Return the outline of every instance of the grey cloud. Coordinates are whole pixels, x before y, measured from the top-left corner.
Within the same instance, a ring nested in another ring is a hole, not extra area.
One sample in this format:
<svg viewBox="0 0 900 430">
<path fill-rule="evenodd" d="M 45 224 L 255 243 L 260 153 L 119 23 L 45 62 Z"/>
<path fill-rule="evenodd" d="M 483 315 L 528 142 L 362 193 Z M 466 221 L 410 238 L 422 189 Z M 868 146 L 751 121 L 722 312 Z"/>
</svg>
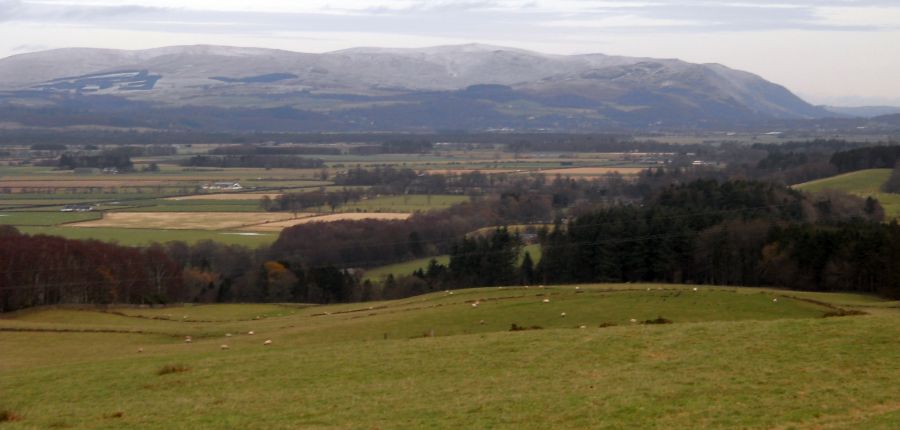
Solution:
<svg viewBox="0 0 900 430">
<path fill-rule="evenodd" d="M 518 35 L 555 37 L 565 32 L 573 34 L 579 30 L 541 26 L 558 20 L 585 21 L 630 16 L 660 21 L 660 25 L 602 27 L 595 30 L 614 33 L 633 32 L 689 32 L 752 31 L 782 29 L 874 31 L 881 29 L 874 26 L 840 26 L 821 22 L 816 13 L 817 7 L 826 6 L 859 7 L 897 6 L 896 0 L 782 0 L 696 0 L 692 1 L 650 0 L 639 7 L 616 7 L 585 0 L 576 17 L 569 11 L 555 11 L 547 7 L 550 1 L 525 0 L 518 2 L 491 0 L 464 0 L 420 1 L 401 9 L 387 5 L 377 6 L 347 14 L 324 13 L 343 10 L 334 7 L 322 13 L 291 13 L 235 12 L 182 9 L 163 9 L 143 6 L 136 0 L 131 4 L 116 6 L 49 5 L 19 0 L 0 0 L 0 20 L 25 20 L 43 22 L 77 22 L 104 27 L 206 33 L 217 32 L 262 34 L 288 31 L 357 32 L 429 35 L 471 39 L 493 39 Z M 665 21 L 675 21 L 678 25 L 667 25 Z"/>
</svg>

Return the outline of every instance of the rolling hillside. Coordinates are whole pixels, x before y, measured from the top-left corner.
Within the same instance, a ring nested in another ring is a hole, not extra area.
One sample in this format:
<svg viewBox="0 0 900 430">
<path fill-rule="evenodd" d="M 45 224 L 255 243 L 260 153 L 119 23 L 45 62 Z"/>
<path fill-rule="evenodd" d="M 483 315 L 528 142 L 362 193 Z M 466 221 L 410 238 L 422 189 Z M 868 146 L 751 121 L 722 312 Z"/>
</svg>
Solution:
<svg viewBox="0 0 900 430">
<path fill-rule="evenodd" d="M 866 197 L 876 198 L 884 208 L 886 217 L 893 218 L 900 217 L 900 194 L 882 192 L 881 187 L 890 177 L 891 169 L 869 169 L 837 175 L 832 177 L 820 179 L 796 185 L 793 187 L 800 190 L 814 193 L 829 190 L 839 191 Z"/>
<path fill-rule="evenodd" d="M 695 428 L 897 428 L 900 411 L 895 339 L 900 335 L 898 304 L 866 296 L 736 288 L 634 284 L 457 290 L 390 302 L 320 306 L 276 305 L 214 305 L 150 309 L 128 308 L 101 310 L 35 309 L 0 318 L 0 416 L 2 428 L 267 428 Z M 867 315 L 821 318 L 825 314 L 864 311 Z M 642 324 L 662 316 L 674 324 Z M 510 332 L 512 323 L 530 330 Z"/>
</svg>

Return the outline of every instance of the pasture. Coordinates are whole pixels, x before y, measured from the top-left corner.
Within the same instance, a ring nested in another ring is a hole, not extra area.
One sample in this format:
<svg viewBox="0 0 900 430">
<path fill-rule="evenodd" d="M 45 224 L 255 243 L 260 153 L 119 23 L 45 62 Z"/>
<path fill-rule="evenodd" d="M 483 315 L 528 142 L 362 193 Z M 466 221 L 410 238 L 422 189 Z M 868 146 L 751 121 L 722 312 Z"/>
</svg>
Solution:
<svg viewBox="0 0 900 430">
<path fill-rule="evenodd" d="M 216 230 L 235 229 L 252 225 L 288 220 L 295 217 L 290 213 L 262 212 L 255 213 L 241 212 L 230 213 L 222 212 L 198 213 L 194 212 L 108 212 L 100 219 L 71 224 L 70 227 L 87 228 L 105 227 L 141 229 L 141 228 L 183 230 Z"/>
<path fill-rule="evenodd" d="M 438 264 L 444 265 L 448 265 L 450 261 L 450 255 L 440 255 L 436 256 L 421 258 L 372 268 L 365 271 L 365 278 L 374 281 L 382 281 L 389 275 L 393 275 L 396 277 L 411 275 L 418 270 L 426 271 L 432 260 L 436 260 Z M 521 264 L 524 255 L 527 251 L 535 265 L 540 261 L 542 255 L 541 246 L 538 244 L 531 244 L 523 247 L 517 266 Z"/>
<path fill-rule="evenodd" d="M 263 245 L 267 245 L 277 240 L 278 234 L 274 232 L 220 231 L 204 230 L 187 230 L 136 228 L 112 228 L 106 227 L 78 228 L 63 226 L 17 226 L 16 228 L 23 233 L 35 235 L 40 234 L 59 236 L 71 239 L 96 240 L 134 246 L 145 246 L 155 243 L 164 243 L 172 241 L 182 241 L 188 243 L 193 243 L 208 240 L 229 244 L 243 245 L 254 248 Z"/>
<path fill-rule="evenodd" d="M 864 197 L 872 197 L 878 200 L 884 209 L 886 218 L 900 218 L 900 194 L 882 192 L 881 187 L 890 177 L 891 169 L 867 169 L 843 174 L 795 185 L 794 188 L 804 191 L 814 193 L 829 190 L 836 190 Z"/>
<path fill-rule="evenodd" d="M 410 217 L 411 213 L 381 213 L 377 212 L 365 213 L 346 212 L 323 215 L 311 213 L 306 213 L 298 214 L 300 217 L 283 220 L 256 224 L 244 227 L 240 230 L 254 231 L 279 232 L 283 229 L 297 225 L 320 222 L 349 221 L 365 220 L 369 219 L 374 220 L 404 220 Z"/>
<path fill-rule="evenodd" d="M 181 428 L 596 428 L 896 428 L 900 422 L 900 368 L 896 364 L 900 317 L 897 302 L 885 302 L 868 296 L 741 288 L 632 284 L 454 290 L 394 301 L 321 306 L 271 305 L 213 305 L 160 308 L 34 309 L 0 317 L 0 411 L 15 419 L 0 424 L 9 429 L 39 428 L 144 429 Z M 865 311 L 867 315 L 821 318 L 837 309 Z M 663 315 L 673 324 L 641 324 Z M 540 329 L 510 332 L 512 326 Z"/>
</svg>

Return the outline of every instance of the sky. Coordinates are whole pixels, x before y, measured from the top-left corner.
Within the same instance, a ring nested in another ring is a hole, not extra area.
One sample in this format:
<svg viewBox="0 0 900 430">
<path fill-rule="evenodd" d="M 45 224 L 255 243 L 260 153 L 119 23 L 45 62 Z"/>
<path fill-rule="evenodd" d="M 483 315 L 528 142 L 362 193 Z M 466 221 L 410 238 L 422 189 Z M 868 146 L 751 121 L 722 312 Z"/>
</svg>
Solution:
<svg viewBox="0 0 900 430">
<path fill-rule="evenodd" d="M 813 104 L 849 105 L 900 105 L 900 0 L 543 0 L 176 0 L 0 0 L 0 57 L 48 49 L 78 46 L 125 49 L 141 49 L 173 45 L 211 44 L 273 48 L 305 52 L 322 52 L 360 46 L 417 47 L 466 43 L 480 43 L 528 49 L 553 54 L 600 53 L 618 55 L 682 59 L 690 62 L 717 63 L 754 73 L 785 86 Z"/>
</svg>

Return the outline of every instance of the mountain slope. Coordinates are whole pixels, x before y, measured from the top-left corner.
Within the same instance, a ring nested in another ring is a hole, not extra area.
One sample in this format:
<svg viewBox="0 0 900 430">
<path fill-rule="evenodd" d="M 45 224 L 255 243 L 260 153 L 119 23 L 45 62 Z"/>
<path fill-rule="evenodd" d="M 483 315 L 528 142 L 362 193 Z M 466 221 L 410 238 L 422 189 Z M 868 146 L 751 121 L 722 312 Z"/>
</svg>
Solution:
<svg viewBox="0 0 900 430">
<path fill-rule="evenodd" d="M 267 49 L 212 46 L 183 46 L 134 51 L 75 48 L 39 52 L 0 59 L 0 106 L 35 104 L 36 99 L 92 104 L 90 96 L 106 96 L 163 110 L 184 107 L 214 109 L 282 109 L 330 115 L 335 119 L 328 127 L 356 129 L 424 129 L 440 127 L 477 128 L 590 128 L 614 126 L 639 127 L 654 125 L 707 126 L 763 120 L 827 117 L 828 112 L 803 101 L 786 89 L 754 75 L 715 64 L 691 64 L 679 60 L 621 57 L 598 54 L 564 56 L 482 45 L 461 45 L 416 49 L 357 48 L 320 54 L 309 54 Z"/>
</svg>

